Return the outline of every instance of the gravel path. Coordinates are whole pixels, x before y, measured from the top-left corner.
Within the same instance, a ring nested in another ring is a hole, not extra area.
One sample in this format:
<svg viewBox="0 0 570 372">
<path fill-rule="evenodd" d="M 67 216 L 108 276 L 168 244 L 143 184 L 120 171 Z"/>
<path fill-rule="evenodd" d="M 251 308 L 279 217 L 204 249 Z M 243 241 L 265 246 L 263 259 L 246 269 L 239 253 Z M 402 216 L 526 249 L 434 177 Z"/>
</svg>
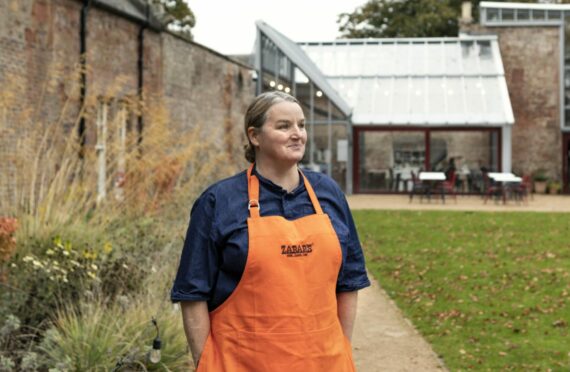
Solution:
<svg viewBox="0 0 570 372">
<path fill-rule="evenodd" d="M 358 312 L 354 330 L 353 341 L 355 364 L 359 372 L 423 371 L 448 371 L 428 344 L 408 320 L 404 318 L 400 311 L 377 282 L 373 280 L 373 285 L 359 292 Z M 411 204 L 406 195 L 354 195 L 347 198 L 351 209 L 423 210 L 487 211 L 492 212 L 526 211 L 547 212 L 570 212 L 570 196 L 537 195 L 526 204 L 516 203 L 510 201 L 505 205 L 491 201 L 484 205 L 481 197 L 473 196 L 458 197 L 456 202 L 452 199 L 443 204 L 439 200 L 425 201 L 414 200 Z"/>
</svg>

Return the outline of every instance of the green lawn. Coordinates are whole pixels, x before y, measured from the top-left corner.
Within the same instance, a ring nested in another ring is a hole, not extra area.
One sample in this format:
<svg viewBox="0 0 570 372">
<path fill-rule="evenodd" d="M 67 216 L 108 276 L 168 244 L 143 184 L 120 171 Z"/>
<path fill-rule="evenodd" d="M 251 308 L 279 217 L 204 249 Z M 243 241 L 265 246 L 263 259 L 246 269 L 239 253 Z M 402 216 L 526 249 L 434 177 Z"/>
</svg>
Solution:
<svg viewBox="0 0 570 372">
<path fill-rule="evenodd" d="M 451 370 L 483 370 L 570 371 L 570 215 L 559 213 L 517 213 L 378 211 L 362 210 L 354 213 L 370 271 L 406 315 L 430 343 Z"/>
</svg>

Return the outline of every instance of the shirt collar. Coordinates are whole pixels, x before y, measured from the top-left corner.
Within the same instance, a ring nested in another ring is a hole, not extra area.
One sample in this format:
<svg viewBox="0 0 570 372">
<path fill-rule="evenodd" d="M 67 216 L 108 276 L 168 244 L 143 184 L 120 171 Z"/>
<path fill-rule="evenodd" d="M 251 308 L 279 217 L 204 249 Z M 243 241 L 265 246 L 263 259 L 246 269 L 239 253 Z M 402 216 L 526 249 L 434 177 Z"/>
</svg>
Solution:
<svg viewBox="0 0 570 372">
<path fill-rule="evenodd" d="M 270 180 L 264 177 L 257 172 L 256 168 L 256 164 L 254 163 L 252 174 L 256 175 L 260 182 L 263 186 L 271 191 L 282 194 L 287 194 L 287 191 L 280 186 L 274 183 Z M 303 176 L 298 169 L 299 175 L 299 184 L 292 190 L 290 194 L 296 195 L 304 190 L 304 183 Z"/>
</svg>

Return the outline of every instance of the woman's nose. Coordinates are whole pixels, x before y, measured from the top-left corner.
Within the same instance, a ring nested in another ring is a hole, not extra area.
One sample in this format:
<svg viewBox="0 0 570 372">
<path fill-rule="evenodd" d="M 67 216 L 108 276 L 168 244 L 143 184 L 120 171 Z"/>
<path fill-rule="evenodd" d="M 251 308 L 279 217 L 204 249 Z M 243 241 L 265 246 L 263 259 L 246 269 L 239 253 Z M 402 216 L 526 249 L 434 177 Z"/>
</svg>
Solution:
<svg viewBox="0 0 570 372">
<path fill-rule="evenodd" d="M 294 135 L 300 137 L 302 129 L 301 128 L 299 125 L 293 125 L 293 130 L 292 128 L 293 134 Z"/>
</svg>

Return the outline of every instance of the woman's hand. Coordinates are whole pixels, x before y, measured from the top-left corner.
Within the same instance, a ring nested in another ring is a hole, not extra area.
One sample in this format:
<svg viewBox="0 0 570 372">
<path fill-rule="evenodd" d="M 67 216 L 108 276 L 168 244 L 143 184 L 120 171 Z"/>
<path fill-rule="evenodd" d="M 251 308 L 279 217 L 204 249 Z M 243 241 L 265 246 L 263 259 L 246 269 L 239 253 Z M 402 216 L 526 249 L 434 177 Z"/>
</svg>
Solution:
<svg viewBox="0 0 570 372">
<path fill-rule="evenodd" d="M 196 368 L 199 361 L 206 341 L 210 331 L 210 321 L 207 303 L 204 301 L 183 301 L 180 303 L 182 311 L 183 323 L 186 336 Z"/>
</svg>

